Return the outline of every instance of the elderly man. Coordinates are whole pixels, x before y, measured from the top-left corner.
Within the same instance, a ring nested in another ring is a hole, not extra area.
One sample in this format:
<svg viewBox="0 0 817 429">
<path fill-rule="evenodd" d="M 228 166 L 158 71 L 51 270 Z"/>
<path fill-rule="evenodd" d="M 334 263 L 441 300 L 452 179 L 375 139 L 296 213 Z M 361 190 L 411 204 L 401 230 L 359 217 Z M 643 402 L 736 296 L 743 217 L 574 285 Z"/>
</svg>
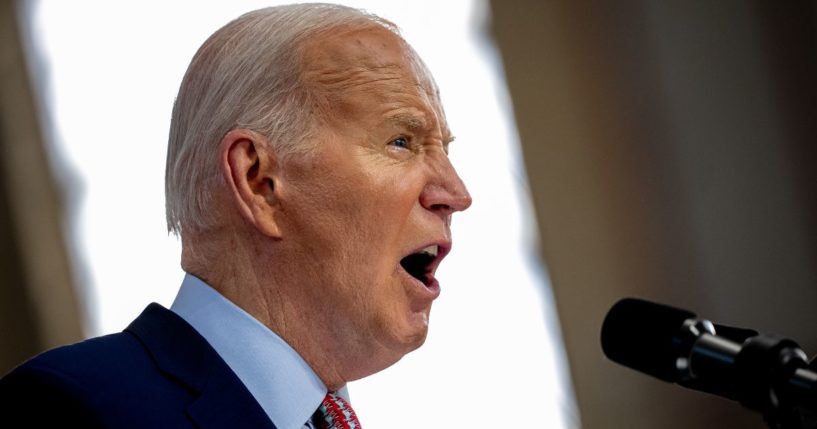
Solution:
<svg viewBox="0 0 817 429">
<path fill-rule="evenodd" d="M 431 304 L 441 291 L 434 272 L 451 247 L 450 216 L 470 206 L 470 196 L 446 156 L 452 139 L 433 79 L 422 62 L 390 22 L 348 7 L 325 5 L 293 5 L 250 12 L 215 32 L 196 53 L 184 78 L 173 110 L 166 173 L 167 215 L 170 230 L 182 236 L 182 267 L 188 273 L 170 310 L 153 303 L 124 332 L 49 351 L 20 366 L 0 382 L 0 408 L 27 423 L 81 423 L 83 427 L 209 427 L 298 429 L 305 427 L 361 427 L 345 396 L 345 383 L 381 371 L 424 343 Z"/>
</svg>

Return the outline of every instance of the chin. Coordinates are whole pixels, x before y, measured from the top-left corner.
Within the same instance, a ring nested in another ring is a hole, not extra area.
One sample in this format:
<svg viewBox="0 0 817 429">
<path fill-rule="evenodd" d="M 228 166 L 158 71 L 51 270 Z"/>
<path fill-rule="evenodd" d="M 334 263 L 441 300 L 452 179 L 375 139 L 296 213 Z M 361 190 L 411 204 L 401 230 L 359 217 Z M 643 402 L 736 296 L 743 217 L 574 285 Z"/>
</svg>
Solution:
<svg viewBox="0 0 817 429">
<path fill-rule="evenodd" d="M 400 332 L 393 332 L 390 339 L 381 343 L 379 351 L 374 353 L 369 354 L 369 368 L 365 371 L 366 373 L 359 376 L 361 378 L 381 371 L 395 364 L 407 354 L 417 349 L 423 345 L 426 339 L 428 330 L 426 323 L 419 324 L 413 323 L 407 323 Z"/>
<path fill-rule="evenodd" d="M 424 344 L 428 331 L 428 317 L 426 313 L 414 313 L 412 319 L 412 320 L 407 321 L 406 328 L 398 338 L 398 348 L 402 349 L 403 355 L 415 350 Z"/>
<path fill-rule="evenodd" d="M 409 338 L 404 338 L 397 342 L 400 344 L 396 347 L 381 348 L 378 352 L 371 353 L 357 360 L 358 365 L 353 370 L 347 380 L 352 381 L 370 376 L 388 368 L 396 363 L 400 360 L 407 354 L 419 348 L 425 342 L 425 335 L 420 336 L 413 336 Z"/>
</svg>

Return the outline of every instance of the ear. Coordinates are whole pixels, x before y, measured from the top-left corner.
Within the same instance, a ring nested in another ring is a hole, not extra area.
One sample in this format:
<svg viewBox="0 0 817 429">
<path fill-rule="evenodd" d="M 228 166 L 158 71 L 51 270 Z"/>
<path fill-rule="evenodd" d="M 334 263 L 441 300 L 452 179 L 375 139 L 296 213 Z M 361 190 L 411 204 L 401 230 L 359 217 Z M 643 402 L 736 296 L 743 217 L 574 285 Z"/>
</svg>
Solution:
<svg viewBox="0 0 817 429">
<path fill-rule="evenodd" d="M 281 232 L 275 218 L 279 210 L 278 171 L 277 160 L 269 147 L 268 140 L 263 136 L 253 131 L 245 129 L 233 129 L 225 135 L 219 145 L 220 168 L 238 210 L 244 219 L 251 223 L 263 234 L 275 238 L 280 238 Z"/>
</svg>

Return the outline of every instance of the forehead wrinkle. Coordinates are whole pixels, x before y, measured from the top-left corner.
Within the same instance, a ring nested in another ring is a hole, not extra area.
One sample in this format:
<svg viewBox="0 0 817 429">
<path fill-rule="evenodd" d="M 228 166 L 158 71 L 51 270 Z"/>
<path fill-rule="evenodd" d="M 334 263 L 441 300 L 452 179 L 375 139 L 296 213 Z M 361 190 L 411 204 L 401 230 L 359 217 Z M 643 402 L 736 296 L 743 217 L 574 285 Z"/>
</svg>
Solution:
<svg viewBox="0 0 817 429">
<path fill-rule="evenodd" d="M 390 34 L 389 40 L 373 39 L 364 35 L 360 37 L 331 38 L 320 43 L 313 41 L 304 52 L 306 58 L 312 60 L 301 62 L 302 80 L 313 95 L 314 106 L 323 119 L 332 122 L 339 118 L 376 113 L 378 105 L 388 108 L 380 112 L 383 123 L 398 124 L 412 131 L 422 129 L 428 132 L 434 130 L 440 135 L 434 136 L 445 143 L 452 141 L 440 101 L 439 90 L 430 73 L 414 50 L 401 39 L 394 40 Z M 415 111 L 415 118 L 405 114 L 393 114 L 399 110 Z"/>
<path fill-rule="evenodd" d="M 405 77 L 398 73 L 382 72 L 375 72 L 369 69 L 358 68 L 342 70 L 320 72 L 311 79 L 313 89 L 326 94 L 332 98 L 338 98 L 339 95 L 353 91 L 359 91 L 369 93 L 380 93 L 384 94 L 405 93 Z M 418 83 L 415 87 L 422 87 Z"/>
</svg>

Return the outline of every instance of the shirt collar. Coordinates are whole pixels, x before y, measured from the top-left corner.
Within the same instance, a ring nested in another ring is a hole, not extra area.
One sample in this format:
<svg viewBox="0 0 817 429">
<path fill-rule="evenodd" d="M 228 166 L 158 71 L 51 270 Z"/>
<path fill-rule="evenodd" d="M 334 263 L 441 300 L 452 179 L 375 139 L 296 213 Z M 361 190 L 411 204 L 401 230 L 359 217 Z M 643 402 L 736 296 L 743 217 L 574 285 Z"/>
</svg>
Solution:
<svg viewBox="0 0 817 429">
<path fill-rule="evenodd" d="M 276 334 L 245 311 L 220 294 L 204 282 L 191 274 L 186 274 L 171 310 L 183 318 L 204 337 L 244 384 L 278 429 L 300 429 L 320 405 L 327 392 L 325 385 L 298 353 Z M 344 387 L 337 392 L 348 401 L 348 391 Z"/>
</svg>

